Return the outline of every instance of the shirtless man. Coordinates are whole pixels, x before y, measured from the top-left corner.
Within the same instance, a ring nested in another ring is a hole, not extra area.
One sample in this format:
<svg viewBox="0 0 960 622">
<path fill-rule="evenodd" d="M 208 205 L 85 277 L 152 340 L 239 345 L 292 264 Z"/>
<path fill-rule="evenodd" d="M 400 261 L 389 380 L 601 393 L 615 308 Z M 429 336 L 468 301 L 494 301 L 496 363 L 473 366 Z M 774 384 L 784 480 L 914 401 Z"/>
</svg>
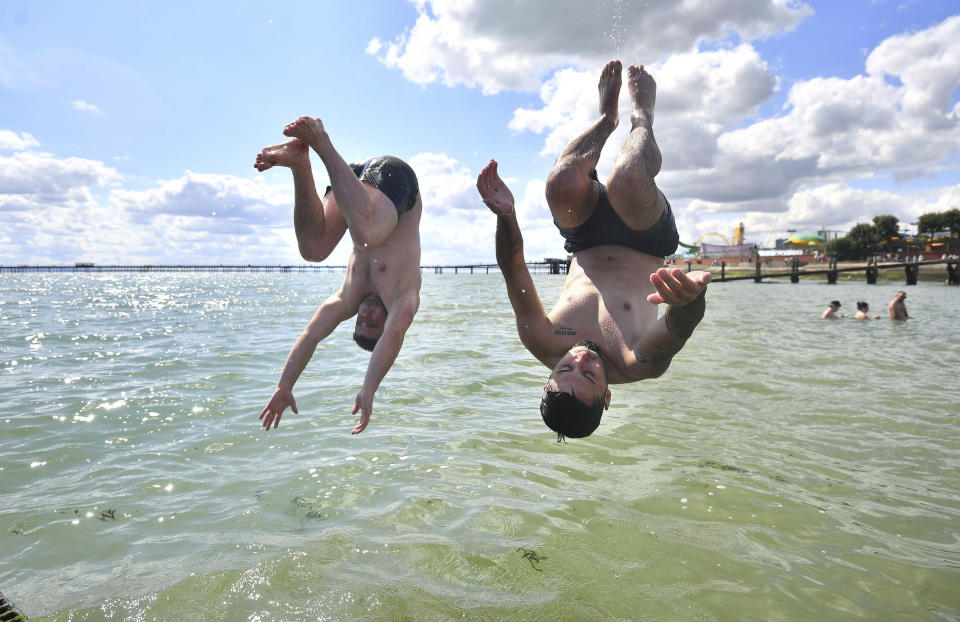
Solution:
<svg viewBox="0 0 960 622">
<path fill-rule="evenodd" d="M 841 306 L 840 302 L 836 300 L 830 302 L 828 306 L 822 313 L 821 318 L 824 319 L 839 319 L 847 316 L 844 314 L 839 314 L 838 312 Z"/>
<path fill-rule="evenodd" d="M 909 316 L 905 305 L 906 293 L 902 290 L 897 292 L 894 299 L 888 304 L 889 315 L 891 319 L 900 320 L 909 318 Z"/>
<path fill-rule="evenodd" d="M 322 261 L 331 253 L 348 230 L 353 244 L 342 287 L 323 302 L 289 353 L 275 392 L 259 416 L 265 429 L 276 428 L 287 406 L 299 413 L 291 390 L 320 342 L 342 322 L 357 315 L 354 340 L 365 349 L 372 352 L 360 393 L 356 397 L 352 412 L 361 416 L 351 433 L 361 433 L 370 421 L 375 393 L 399 353 L 406 333 L 418 309 L 421 282 L 419 223 L 423 209 L 415 172 L 403 161 L 387 155 L 348 165 L 334 148 L 320 118 L 300 117 L 282 131 L 294 140 L 266 148 L 257 157 L 255 166 L 260 172 L 275 166 L 286 166 L 292 170 L 295 190 L 294 223 L 301 255 L 308 261 Z M 326 168 L 331 184 L 321 199 L 316 190 L 308 149 L 313 148 Z"/>
<path fill-rule="evenodd" d="M 856 319 L 866 320 L 869 319 L 880 319 L 880 315 L 876 315 L 870 316 L 869 311 L 869 305 L 867 302 L 859 301 L 857 304 L 857 311 L 854 317 Z"/>
<path fill-rule="evenodd" d="M 536 291 L 523 255 L 523 242 L 515 212 L 513 195 L 498 175 L 496 162 L 492 160 L 478 176 L 477 186 L 485 204 L 497 215 L 496 252 L 523 345 L 551 371 L 540 406 L 543 420 L 559 437 L 586 437 L 595 430 L 612 397 L 607 384 L 632 382 L 662 375 L 704 315 L 704 296 L 710 273 L 664 269 L 663 258 L 676 250 L 678 237 L 670 205 L 653 181 L 660 169 L 661 159 L 652 131 L 656 84 L 642 66 L 628 67 L 628 88 L 633 104 L 632 129 L 618 155 L 605 187 L 598 181 L 595 168 L 604 144 L 618 124 L 618 100 L 621 83 L 621 62 L 612 60 L 604 67 L 599 81 L 600 119 L 568 146 L 558 159 L 547 181 L 546 197 L 555 222 L 573 256 L 561 296 L 548 316 Z M 668 303 L 664 315 L 658 320 L 657 304 Z"/>
</svg>

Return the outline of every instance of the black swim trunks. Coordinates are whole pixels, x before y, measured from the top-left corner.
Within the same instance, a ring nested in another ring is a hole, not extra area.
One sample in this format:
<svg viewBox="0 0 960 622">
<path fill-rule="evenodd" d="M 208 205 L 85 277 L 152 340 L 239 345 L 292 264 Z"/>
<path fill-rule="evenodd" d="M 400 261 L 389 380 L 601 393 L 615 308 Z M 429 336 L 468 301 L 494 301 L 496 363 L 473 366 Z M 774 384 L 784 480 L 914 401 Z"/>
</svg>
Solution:
<svg viewBox="0 0 960 622">
<path fill-rule="evenodd" d="M 653 256 L 664 257 L 671 255 L 677 250 L 679 238 L 674 218 L 669 202 L 665 199 L 665 208 L 659 220 L 649 228 L 642 231 L 630 229 L 615 212 L 608 198 L 605 186 L 597 181 L 600 187 L 600 194 L 598 202 L 593 212 L 583 224 L 573 228 L 557 227 L 565 240 L 564 247 L 567 252 L 573 253 L 600 245 L 615 245 L 624 246 Z"/>
<path fill-rule="evenodd" d="M 396 208 L 398 217 L 413 208 L 419 193 L 418 181 L 415 172 L 406 162 L 393 156 L 376 156 L 365 161 L 349 164 L 352 170 L 360 180 L 370 184 L 382 192 L 392 201 Z M 331 187 L 327 186 L 325 193 L 330 191 Z"/>
</svg>

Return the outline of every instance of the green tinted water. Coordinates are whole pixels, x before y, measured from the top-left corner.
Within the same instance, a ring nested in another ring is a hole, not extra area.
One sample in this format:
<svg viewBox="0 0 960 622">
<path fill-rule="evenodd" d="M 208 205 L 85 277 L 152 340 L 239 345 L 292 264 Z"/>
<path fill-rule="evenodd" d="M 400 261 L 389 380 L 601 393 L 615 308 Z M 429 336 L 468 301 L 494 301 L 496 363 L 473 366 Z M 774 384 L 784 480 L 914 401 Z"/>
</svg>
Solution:
<svg viewBox="0 0 960 622">
<path fill-rule="evenodd" d="M 260 274 L 118 275 L 65 274 L 0 276 L 0 591 L 34 620 L 521 620 L 960 619 L 960 449 L 956 384 L 959 289 L 927 283 L 908 288 L 909 322 L 820 321 L 825 302 L 838 297 L 846 310 L 862 299 L 881 312 L 899 285 L 726 283 L 710 286 L 707 317 L 665 377 L 613 388 L 613 404 L 593 438 L 558 445 L 538 417 L 537 404 L 546 373 L 518 344 L 500 275 L 425 275 L 421 311 L 377 399 L 371 426 L 353 437 L 350 410 L 367 361 L 343 327 L 322 344 L 295 391 L 301 411 L 267 434 L 256 419 L 271 392 L 287 351 L 313 311 L 343 275 Z M 559 292 L 562 276 L 535 277 L 548 307 Z"/>
</svg>

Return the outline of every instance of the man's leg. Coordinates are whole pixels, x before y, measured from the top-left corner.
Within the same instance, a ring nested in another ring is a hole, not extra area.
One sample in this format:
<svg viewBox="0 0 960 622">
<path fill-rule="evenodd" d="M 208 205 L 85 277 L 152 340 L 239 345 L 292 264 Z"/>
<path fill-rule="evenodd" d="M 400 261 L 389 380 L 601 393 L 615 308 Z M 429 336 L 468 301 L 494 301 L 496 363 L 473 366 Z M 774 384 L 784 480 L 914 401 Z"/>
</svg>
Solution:
<svg viewBox="0 0 960 622">
<path fill-rule="evenodd" d="M 656 92 L 655 80 L 640 66 L 628 67 L 628 87 L 633 107 L 631 118 L 632 130 L 619 152 L 607 183 L 607 194 L 613 208 L 628 227 L 637 230 L 648 229 L 657 222 L 665 208 L 665 199 L 654 183 L 654 177 L 659 173 L 661 165 L 661 155 L 652 130 Z"/>
<path fill-rule="evenodd" d="M 548 178 L 546 186 L 546 197 L 555 221 L 562 227 L 571 228 L 583 224 L 596 206 L 599 196 L 599 188 L 591 176 L 599 160 L 603 146 L 618 124 L 618 100 L 621 83 L 621 62 L 611 60 L 602 71 L 598 86 L 601 118 L 584 133 L 574 140 L 558 158 Z"/>
<path fill-rule="evenodd" d="M 331 195 L 322 200 L 317 193 L 309 157 L 309 145 L 297 138 L 288 142 L 264 148 L 256 157 L 255 168 L 262 172 L 274 166 L 284 166 L 289 168 L 293 174 L 295 195 L 294 214 L 294 225 L 301 256 L 308 261 L 321 261 L 329 255 L 339 242 L 346 230 L 346 223 Z"/>
<path fill-rule="evenodd" d="M 321 120 L 317 118 L 301 117 L 285 128 L 284 135 L 296 137 L 309 144 L 320 157 L 326 168 L 337 204 L 356 247 L 360 249 L 376 247 L 392 233 L 398 222 L 396 207 L 387 196 L 374 187 L 359 180 L 354 172 L 333 146 Z"/>
</svg>

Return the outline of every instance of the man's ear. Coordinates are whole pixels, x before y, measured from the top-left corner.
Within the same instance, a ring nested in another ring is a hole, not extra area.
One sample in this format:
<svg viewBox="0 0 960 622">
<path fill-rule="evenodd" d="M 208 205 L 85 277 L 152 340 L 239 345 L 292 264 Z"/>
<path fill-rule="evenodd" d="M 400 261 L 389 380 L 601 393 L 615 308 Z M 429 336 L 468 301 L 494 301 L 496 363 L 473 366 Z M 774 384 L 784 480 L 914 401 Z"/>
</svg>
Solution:
<svg viewBox="0 0 960 622">
<path fill-rule="evenodd" d="M 611 399 L 611 392 L 608 387 L 606 391 L 605 396 L 605 400 L 604 409 L 608 411 L 609 407 Z"/>
</svg>

